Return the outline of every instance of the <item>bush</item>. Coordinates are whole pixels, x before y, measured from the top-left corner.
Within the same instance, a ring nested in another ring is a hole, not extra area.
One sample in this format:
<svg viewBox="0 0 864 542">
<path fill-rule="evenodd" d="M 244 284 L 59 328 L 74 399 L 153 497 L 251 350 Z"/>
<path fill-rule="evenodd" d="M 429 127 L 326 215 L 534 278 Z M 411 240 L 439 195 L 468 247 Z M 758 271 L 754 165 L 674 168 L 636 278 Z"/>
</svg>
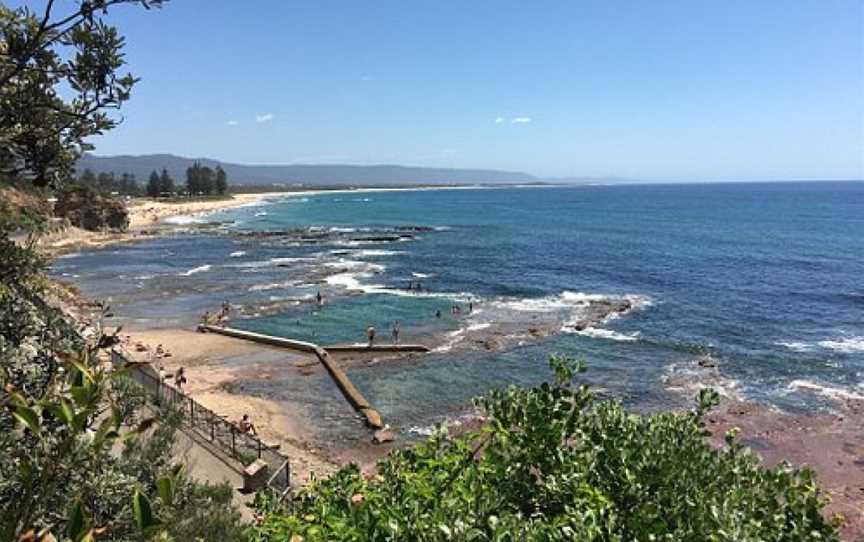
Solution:
<svg viewBox="0 0 864 542">
<path fill-rule="evenodd" d="M 291 505 L 280 505 L 273 496 L 258 499 L 257 505 L 266 518 L 254 531 L 252 540 L 371 540 L 552 540 L 617 541 L 648 540 L 703 541 L 782 541 L 837 540 L 836 528 L 821 515 L 824 503 L 809 471 L 799 471 L 783 466 L 768 470 L 729 434 L 724 450 L 710 446 L 702 418 L 719 401 L 716 392 L 703 391 L 693 412 L 641 415 L 629 413 L 616 401 L 597 402 L 585 386 L 571 387 L 570 380 L 579 366 L 564 358 L 551 359 L 557 382 L 532 389 L 510 388 L 494 391 L 476 402 L 489 420 L 479 432 L 452 438 L 443 430 L 413 449 L 395 451 L 378 465 L 378 475 L 364 475 L 353 465 L 326 479 L 312 482 Z"/>
</svg>

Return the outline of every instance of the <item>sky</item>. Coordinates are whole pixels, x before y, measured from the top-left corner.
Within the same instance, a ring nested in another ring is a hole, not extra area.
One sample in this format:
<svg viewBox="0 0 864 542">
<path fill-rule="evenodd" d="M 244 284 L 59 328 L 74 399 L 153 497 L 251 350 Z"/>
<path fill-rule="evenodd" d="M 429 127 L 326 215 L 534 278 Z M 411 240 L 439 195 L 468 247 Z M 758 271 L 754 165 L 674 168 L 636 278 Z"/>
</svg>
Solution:
<svg viewBox="0 0 864 542">
<path fill-rule="evenodd" d="M 126 57 L 131 71 L 142 79 L 123 111 L 123 126 L 95 140 L 97 154 L 169 153 L 249 164 L 317 163 L 388 164 L 507 169 L 548 177 L 613 177 L 663 181 L 864 179 L 864 3 L 859 0 L 749 0 L 517 1 L 275 1 L 171 0 L 159 11 L 123 6 L 108 16 L 127 38 Z"/>
</svg>

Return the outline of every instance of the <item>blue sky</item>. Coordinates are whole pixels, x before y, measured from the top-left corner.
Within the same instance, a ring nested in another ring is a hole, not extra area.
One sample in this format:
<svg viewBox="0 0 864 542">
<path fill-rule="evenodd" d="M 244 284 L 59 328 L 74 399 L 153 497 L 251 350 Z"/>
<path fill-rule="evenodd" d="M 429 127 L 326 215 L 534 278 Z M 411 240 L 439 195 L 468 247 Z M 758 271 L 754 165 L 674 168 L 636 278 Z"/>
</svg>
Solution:
<svg viewBox="0 0 864 542">
<path fill-rule="evenodd" d="M 123 127 L 95 141 L 98 154 L 167 152 L 244 163 L 396 163 L 412 165 L 513 169 L 544 176 L 614 176 L 650 180 L 864 179 L 864 3 L 859 0 L 657 1 L 417 1 L 333 2 L 173 0 L 157 12 L 123 6 L 110 17 L 128 38 L 127 57 L 132 72 L 142 79 L 124 113 Z"/>
</svg>

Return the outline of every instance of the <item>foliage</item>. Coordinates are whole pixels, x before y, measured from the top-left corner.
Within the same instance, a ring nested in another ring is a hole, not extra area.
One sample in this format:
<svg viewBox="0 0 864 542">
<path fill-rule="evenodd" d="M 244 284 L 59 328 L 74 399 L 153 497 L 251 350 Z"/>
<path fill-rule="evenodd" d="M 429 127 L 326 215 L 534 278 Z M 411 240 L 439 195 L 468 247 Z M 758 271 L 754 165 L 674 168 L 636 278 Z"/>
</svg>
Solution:
<svg viewBox="0 0 864 542">
<path fill-rule="evenodd" d="M 227 175 L 221 166 L 217 166 L 215 171 L 209 167 L 203 166 L 197 161 L 190 167 L 186 169 L 186 189 L 189 195 L 193 196 L 198 195 L 209 195 L 213 194 L 222 195 L 226 193 L 228 183 L 227 179 Z"/>
<path fill-rule="evenodd" d="M 92 148 L 85 139 L 111 129 L 119 122 L 106 111 L 119 108 L 129 97 L 136 80 L 132 75 L 119 73 L 124 64 L 122 49 L 124 41 L 115 28 L 105 23 L 103 17 L 109 7 L 119 4 L 134 4 L 148 7 L 161 5 L 162 0 L 80 0 L 73 2 L 71 10 L 61 14 L 56 13 L 56 1 L 48 0 L 41 14 L 22 6 L 14 10 L 0 3 L 0 140 L 0 176 L 10 180 L 22 179 L 38 186 L 54 185 L 69 177 L 75 162 L 82 152 Z"/>
<path fill-rule="evenodd" d="M 78 177 L 77 180 L 79 184 L 94 190 L 103 195 L 111 195 L 115 194 L 135 197 L 140 195 L 141 191 L 134 174 L 124 172 L 119 177 L 113 172 L 100 172 L 97 176 L 91 169 L 84 169 Z"/>
<path fill-rule="evenodd" d="M 586 386 L 573 387 L 569 381 L 582 367 L 565 358 L 551 359 L 557 381 L 531 389 L 512 387 L 492 392 L 476 402 L 489 419 L 479 432 L 451 439 L 444 429 L 413 449 L 393 451 L 378 467 L 378 475 L 363 475 L 354 465 L 343 469 L 328 479 L 316 480 L 292 504 L 280 504 L 273 496 L 257 499 L 260 512 L 267 515 L 253 534 L 252 540 L 493 540 L 497 541 L 538 540 L 622 541 L 643 540 L 710 541 L 780 541 L 837 540 L 836 529 L 820 515 L 824 503 L 809 471 L 760 467 L 758 460 L 729 435 L 726 449 L 717 449 L 708 444 L 702 418 L 717 401 L 716 392 L 702 391 L 693 412 L 632 415 L 616 401 L 597 402 Z"/>
<path fill-rule="evenodd" d="M 87 230 L 94 231 L 109 229 L 120 231 L 125 231 L 129 225 L 129 214 L 123 202 L 112 197 L 97 194 L 89 185 L 68 185 L 59 191 L 57 201 L 55 205 L 55 215 L 68 219 L 71 224 Z"/>
<path fill-rule="evenodd" d="M 10 241 L 5 231 L 0 231 L 0 540 L 15 540 L 24 535 L 40 540 L 47 532 L 74 540 L 97 535 L 100 540 L 139 540 L 154 533 L 183 541 L 211 535 L 216 528 L 228 533 L 227 540 L 243 540 L 238 513 L 232 509 L 230 487 L 199 485 L 187 477 L 172 463 L 171 452 L 180 415 L 167 410 L 153 413 L 144 407 L 144 391 L 121 371 L 112 371 L 100 361 L 100 351 L 113 344 L 117 336 L 104 334 L 100 326 L 80 330 L 59 311 L 44 304 L 41 298 L 46 282 L 41 272 L 45 263 L 34 251 Z M 136 512 L 143 504 L 160 523 L 153 531 L 143 532 Z"/>
</svg>

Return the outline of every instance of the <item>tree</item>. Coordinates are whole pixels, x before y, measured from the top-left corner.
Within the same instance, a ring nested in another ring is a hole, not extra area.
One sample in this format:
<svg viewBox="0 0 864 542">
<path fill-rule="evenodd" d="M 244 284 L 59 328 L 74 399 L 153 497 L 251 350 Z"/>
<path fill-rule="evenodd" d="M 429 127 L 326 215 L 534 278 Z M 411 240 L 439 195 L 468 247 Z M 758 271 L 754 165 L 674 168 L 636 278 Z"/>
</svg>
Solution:
<svg viewBox="0 0 864 542">
<path fill-rule="evenodd" d="M 205 195 L 209 195 L 213 193 L 215 186 L 215 178 L 214 171 L 205 165 L 204 167 L 200 167 L 199 172 L 200 191 Z"/>
<path fill-rule="evenodd" d="M 193 165 L 186 169 L 186 189 L 189 195 L 197 195 L 201 192 L 200 171 L 200 164 L 194 161 Z"/>
<path fill-rule="evenodd" d="M 174 183 L 173 179 L 169 175 L 166 169 L 163 167 L 160 177 L 160 186 L 159 191 L 163 194 L 173 194 L 175 190 Z"/>
<path fill-rule="evenodd" d="M 161 190 L 161 181 L 159 176 L 155 170 L 151 172 L 147 186 L 146 192 L 148 197 L 155 198 L 159 197 Z"/>
<path fill-rule="evenodd" d="M 136 80 L 131 74 L 120 75 L 124 62 L 121 50 L 125 42 L 116 29 L 102 20 L 109 7 L 119 4 L 135 4 L 147 8 L 161 5 L 163 0 L 80 0 L 73 2 L 71 11 L 55 14 L 55 0 L 48 0 L 42 12 L 38 14 L 27 7 L 12 9 L 0 3 L 0 147 L 0 176 L 13 181 L 28 181 L 37 186 L 55 185 L 70 177 L 75 163 L 83 151 L 93 149 L 86 139 L 115 127 L 119 121 L 109 116 L 108 111 L 119 108 L 129 97 Z"/>
<path fill-rule="evenodd" d="M 214 187 L 217 194 L 222 195 L 226 193 L 228 185 L 226 172 L 220 166 L 216 166 L 216 172 L 215 183 Z"/>
</svg>

